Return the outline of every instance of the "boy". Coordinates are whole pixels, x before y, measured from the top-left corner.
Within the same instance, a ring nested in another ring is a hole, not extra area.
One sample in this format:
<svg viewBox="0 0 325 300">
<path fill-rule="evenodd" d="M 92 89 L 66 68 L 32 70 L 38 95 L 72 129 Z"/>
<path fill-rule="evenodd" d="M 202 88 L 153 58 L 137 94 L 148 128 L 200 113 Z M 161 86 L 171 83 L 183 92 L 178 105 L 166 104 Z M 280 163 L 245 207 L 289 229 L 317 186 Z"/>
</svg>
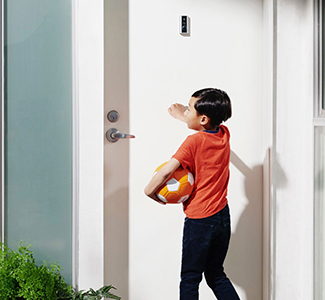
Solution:
<svg viewBox="0 0 325 300">
<path fill-rule="evenodd" d="M 230 236 L 230 218 L 227 200 L 227 187 L 229 179 L 229 164 L 230 152 L 229 139 L 230 135 L 228 129 L 221 123 L 231 117 L 231 103 L 227 94 L 223 90 L 209 88 L 196 91 L 190 99 L 188 108 L 184 111 L 185 107 L 179 104 L 172 105 L 169 109 L 169 113 L 174 117 L 187 123 L 188 128 L 199 131 L 186 139 L 170 160 L 151 180 L 145 189 L 145 195 L 164 205 L 155 194 L 157 190 L 179 166 L 189 170 L 195 177 L 195 185 L 191 197 L 183 204 L 186 216 L 184 224 L 180 292 L 180 300 L 198 300 L 198 288 L 204 272 L 207 283 L 214 293 L 218 300 L 238 300 L 239 298 L 232 284 L 223 271 L 223 264 L 228 248 Z"/>
</svg>

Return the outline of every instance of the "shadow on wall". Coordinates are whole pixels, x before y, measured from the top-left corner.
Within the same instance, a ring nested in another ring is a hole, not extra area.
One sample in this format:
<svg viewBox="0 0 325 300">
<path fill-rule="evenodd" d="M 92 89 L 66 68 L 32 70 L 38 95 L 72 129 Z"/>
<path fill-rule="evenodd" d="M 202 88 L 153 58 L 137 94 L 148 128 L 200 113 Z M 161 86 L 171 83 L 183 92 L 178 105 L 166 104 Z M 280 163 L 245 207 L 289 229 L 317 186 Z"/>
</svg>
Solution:
<svg viewBox="0 0 325 300">
<path fill-rule="evenodd" d="M 254 166 L 251 170 L 232 150 L 230 161 L 245 177 L 245 192 L 248 202 L 238 221 L 236 228 L 233 228 L 228 255 L 225 265 L 225 270 L 232 282 L 243 289 L 246 294 L 246 299 L 253 300 L 258 300 L 262 299 L 262 215 L 263 187 L 263 165 Z"/>
</svg>

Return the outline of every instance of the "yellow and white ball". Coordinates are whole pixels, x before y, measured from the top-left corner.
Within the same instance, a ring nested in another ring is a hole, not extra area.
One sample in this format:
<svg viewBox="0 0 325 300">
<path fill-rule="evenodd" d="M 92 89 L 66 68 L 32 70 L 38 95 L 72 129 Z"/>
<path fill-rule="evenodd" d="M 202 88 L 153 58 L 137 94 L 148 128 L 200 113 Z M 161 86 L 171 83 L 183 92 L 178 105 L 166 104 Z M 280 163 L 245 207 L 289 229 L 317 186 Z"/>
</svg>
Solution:
<svg viewBox="0 0 325 300">
<path fill-rule="evenodd" d="M 173 173 L 168 179 L 165 184 L 158 189 L 156 193 L 157 197 L 162 201 L 166 203 L 182 203 L 187 200 L 188 200 L 193 190 L 194 186 L 194 178 L 192 174 L 188 170 L 184 170 L 181 166 L 173 172 Z M 156 169 L 155 173 L 159 171 L 167 162 L 165 162 Z"/>
</svg>

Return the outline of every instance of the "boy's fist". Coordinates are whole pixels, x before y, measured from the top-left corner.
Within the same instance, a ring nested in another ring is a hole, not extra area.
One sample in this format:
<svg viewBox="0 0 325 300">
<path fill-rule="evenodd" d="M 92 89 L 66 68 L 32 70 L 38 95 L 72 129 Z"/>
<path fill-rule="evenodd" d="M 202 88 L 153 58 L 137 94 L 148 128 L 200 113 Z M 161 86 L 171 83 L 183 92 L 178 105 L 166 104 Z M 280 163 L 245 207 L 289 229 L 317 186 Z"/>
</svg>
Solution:
<svg viewBox="0 0 325 300">
<path fill-rule="evenodd" d="M 184 111 L 185 112 L 187 108 L 188 107 L 178 103 L 174 103 L 176 104 L 172 104 L 168 109 L 169 114 L 173 117 L 182 121 L 185 121 Z"/>
</svg>

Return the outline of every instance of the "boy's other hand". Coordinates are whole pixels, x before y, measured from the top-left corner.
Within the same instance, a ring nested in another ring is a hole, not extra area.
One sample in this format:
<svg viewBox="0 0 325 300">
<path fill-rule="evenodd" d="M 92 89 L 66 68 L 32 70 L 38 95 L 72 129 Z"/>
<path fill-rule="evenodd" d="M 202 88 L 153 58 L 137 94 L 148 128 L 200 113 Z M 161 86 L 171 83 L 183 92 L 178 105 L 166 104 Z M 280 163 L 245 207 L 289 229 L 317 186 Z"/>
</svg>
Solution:
<svg viewBox="0 0 325 300">
<path fill-rule="evenodd" d="M 158 172 L 154 174 L 147 186 L 145 187 L 144 192 L 147 196 L 159 203 L 163 205 L 167 204 L 166 203 L 162 201 L 157 197 L 156 192 L 159 188 L 159 187 L 163 185 L 173 173 L 180 165 L 180 163 L 177 159 L 173 158 L 171 158 Z"/>
<path fill-rule="evenodd" d="M 176 104 L 172 104 L 168 109 L 169 114 L 173 117 L 184 122 L 185 122 L 185 117 L 184 113 L 188 107 L 178 103 L 174 103 Z"/>
<path fill-rule="evenodd" d="M 155 193 L 148 192 L 148 187 L 146 187 L 144 191 L 146 195 L 147 196 L 153 200 L 159 203 L 159 204 L 166 205 L 166 203 L 160 200 Z"/>
<path fill-rule="evenodd" d="M 154 194 L 150 195 L 146 195 L 149 197 L 160 204 L 165 205 L 166 205 L 166 203 L 160 200 L 156 195 L 157 194 Z"/>
<path fill-rule="evenodd" d="M 155 201 L 162 205 L 166 205 L 166 203 L 162 201 L 157 198 L 158 199 L 154 199 Z"/>
</svg>

